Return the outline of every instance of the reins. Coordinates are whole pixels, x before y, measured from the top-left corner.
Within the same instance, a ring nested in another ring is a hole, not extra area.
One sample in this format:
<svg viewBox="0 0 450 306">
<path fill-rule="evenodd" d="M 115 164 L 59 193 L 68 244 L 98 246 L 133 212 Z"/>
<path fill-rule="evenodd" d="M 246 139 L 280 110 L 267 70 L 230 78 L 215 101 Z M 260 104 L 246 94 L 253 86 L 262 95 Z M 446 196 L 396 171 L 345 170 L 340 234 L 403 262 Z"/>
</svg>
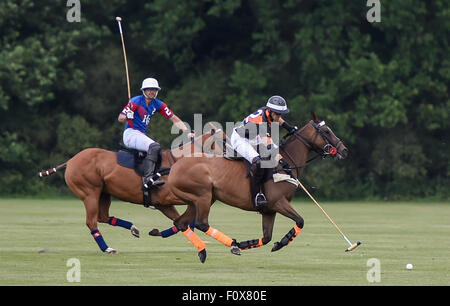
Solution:
<svg viewBox="0 0 450 306">
<path fill-rule="evenodd" d="M 297 131 L 293 133 L 289 133 L 284 136 L 281 141 L 280 149 L 288 159 L 293 165 L 290 165 L 285 162 L 281 168 L 276 169 L 272 170 L 276 173 L 288 170 L 288 171 L 296 169 L 297 174 L 297 178 L 299 175 L 299 168 L 304 168 L 310 164 L 315 161 L 320 157 L 323 159 L 329 155 L 334 155 L 335 153 L 336 147 L 341 141 L 338 138 L 338 143 L 337 145 L 331 144 L 329 139 L 320 128 L 322 123 L 317 124 L 312 121 L 312 124 L 316 130 L 313 141 L 310 141 L 300 134 L 304 130 Z M 294 158 L 285 149 L 285 145 L 292 139 L 297 140 L 304 144 L 309 150 L 312 150 L 317 153 L 317 155 L 309 159 L 303 164 L 296 164 Z M 194 138 L 191 138 L 191 143 L 195 146 L 201 149 L 201 153 L 214 154 L 218 153 L 208 149 L 207 151 L 205 147 Z M 318 148 L 315 142 L 319 134 L 329 143 L 323 147 L 325 148 Z M 174 156 L 170 149 L 167 153 L 170 166 L 172 166 L 169 156 L 171 156 L 174 164 L 177 161 Z M 211 134 L 214 140 L 217 140 L 215 134 L 216 133 Z"/>
<path fill-rule="evenodd" d="M 306 161 L 305 163 L 301 164 L 296 164 L 295 161 L 289 153 L 284 149 L 284 145 L 283 144 L 280 148 L 294 165 L 292 166 L 284 164 L 281 168 L 276 169 L 272 172 L 277 173 L 283 171 L 290 170 L 288 171 L 295 169 L 297 173 L 297 178 L 299 175 L 298 168 L 303 168 L 307 166 L 317 159 L 319 157 L 325 158 L 326 155 L 322 154 L 318 154 L 315 156 Z M 295 138 L 298 139 L 310 149 L 310 150 L 313 149 L 311 145 L 309 145 L 303 137 L 299 138 Z M 284 137 L 289 136 L 288 134 Z M 293 135 L 297 135 L 299 134 L 295 134 Z"/>
<path fill-rule="evenodd" d="M 282 165 L 282 167 L 274 170 L 274 173 L 278 173 L 278 172 L 287 170 L 291 170 L 295 169 L 297 173 L 297 178 L 299 175 L 298 168 L 304 168 L 320 157 L 323 159 L 329 155 L 333 154 L 323 149 L 318 150 L 318 149 L 314 147 L 316 140 L 319 134 L 328 142 L 331 141 L 320 131 L 320 126 L 313 124 L 316 131 L 312 144 L 304 137 L 300 133 L 303 129 L 297 132 L 289 133 L 283 137 L 281 141 L 280 150 L 282 150 L 288 158 L 293 164 L 293 166 L 286 164 Z M 316 151 L 317 155 L 311 158 L 302 164 L 296 164 L 294 159 L 285 149 L 285 144 L 289 142 L 292 137 L 296 140 L 301 142 L 310 150 Z M 333 147 L 329 142 L 324 148 Z"/>
<path fill-rule="evenodd" d="M 204 146 L 200 143 L 193 137 L 190 140 L 191 143 L 195 146 L 201 149 L 201 152 L 204 153 L 211 154 L 215 154 L 215 152 L 211 150 L 205 150 Z M 170 166 L 171 167 L 177 160 L 174 155 L 171 149 L 167 150 L 167 155 Z M 171 162 L 170 157 L 172 157 L 173 161 L 173 163 Z M 216 139 L 214 135 L 210 135 L 215 139 Z M 203 136 L 202 134 L 201 137 Z"/>
</svg>

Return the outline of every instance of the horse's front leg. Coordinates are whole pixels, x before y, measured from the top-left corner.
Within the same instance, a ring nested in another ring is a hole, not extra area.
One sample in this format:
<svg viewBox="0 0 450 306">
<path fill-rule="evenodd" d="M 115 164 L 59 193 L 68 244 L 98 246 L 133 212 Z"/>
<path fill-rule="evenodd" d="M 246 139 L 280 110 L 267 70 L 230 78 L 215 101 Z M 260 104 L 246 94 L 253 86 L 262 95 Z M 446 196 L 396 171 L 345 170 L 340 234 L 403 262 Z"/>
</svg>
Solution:
<svg viewBox="0 0 450 306">
<path fill-rule="evenodd" d="M 174 205 L 159 205 L 155 207 L 162 212 L 165 216 L 173 221 L 180 217 L 180 215 Z"/>
<path fill-rule="evenodd" d="M 294 226 L 279 242 L 275 242 L 273 247 L 272 252 L 276 251 L 291 243 L 296 236 L 300 233 L 303 228 L 304 224 L 304 220 L 294 209 L 290 203 L 287 199 L 283 197 L 276 203 L 275 208 L 278 212 L 287 217 L 295 221 L 296 224 Z"/>
<path fill-rule="evenodd" d="M 263 213 L 262 216 L 263 238 L 256 239 L 244 241 L 238 243 L 238 247 L 243 250 L 245 250 L 260 247 L 266 244 L 271 241 L 272 237 L 273 229 L 276 213 Z"/>
<path fill-rule="evenodd" d="M 221 243 L 230 248 L 231 253 L 235 255 L 240 255 L 240 250 L 235 239 L 233 239 L 217 229 L 209 225 L 208 218 L 210 210 L 211 205 L 211 201 L 209 199 L 212 197 L 207 195 L 202 198 L 204 199 L 200 198 L 196 201 L 197 215 L 195 222 L 195 227 L 202 231 L 207 235 L 213 238 L 217 241 Z"/>
<path fill-rule="evenodd" d="M 204 243 L 197 235 L 189 226 L 189 222 L 195 218 L 196 214 L 196 208 L 194 204 L 188 204 L 186 211 L 178 218 L 174 222 L 174 227 L 171 228 L 162 232 L 161 231 L 161 236 L 166 237 L 169 231 L 174 231 L 169 236 L 179 231 L 181 231 L 186 238 L 197 248 L 198 252 L 198 256 L 201 262 L 204 263 L 206 259 L 206 246 Z"/>
</svg>

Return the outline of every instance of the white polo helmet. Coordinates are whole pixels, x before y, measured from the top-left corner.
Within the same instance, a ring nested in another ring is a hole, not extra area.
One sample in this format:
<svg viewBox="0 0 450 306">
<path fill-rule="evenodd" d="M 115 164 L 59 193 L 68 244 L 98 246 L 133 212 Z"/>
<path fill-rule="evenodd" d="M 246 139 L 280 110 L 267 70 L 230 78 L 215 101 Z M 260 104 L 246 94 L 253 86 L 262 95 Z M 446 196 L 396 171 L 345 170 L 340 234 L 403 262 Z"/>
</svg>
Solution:
<svg viewBox="0 0 450 306">
<path fill-rule="evenodd" d="M 266 106 L 268 109 L 275 113 L 281 114 L 285 114 L 289 113 L 289 110 L 286 103 L 285 99 L 280 96 L 273 96 L 268 99 Z"/>
<path fill-rule="evenodd" d="M 158 81 L 154 78 L 145 78 L 142 83 L 141 90 L 147 89 L 149 88 L 161 90 L 161 88 L 159 86 Z"/>
</svg>

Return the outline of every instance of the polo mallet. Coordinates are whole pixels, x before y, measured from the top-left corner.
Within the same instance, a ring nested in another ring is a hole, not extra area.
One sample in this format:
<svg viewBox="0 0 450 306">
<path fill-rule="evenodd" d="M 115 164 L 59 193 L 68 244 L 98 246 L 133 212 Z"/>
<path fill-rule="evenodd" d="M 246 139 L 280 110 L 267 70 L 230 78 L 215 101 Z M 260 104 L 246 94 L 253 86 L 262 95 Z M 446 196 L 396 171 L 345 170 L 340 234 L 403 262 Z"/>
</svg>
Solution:
<svg viewBox="0 0 450 306">
<path fill-rule="evenodd" d="M 130 86 L 129 75 L 127 62 L 126 51 L 124 41 L 123 33 L 121 24 L 122 18 L 120 17 L 116 17 L 116 21 L 118 22 L 119 30 L 121 37 L 123 51 L 125 64 L 126 75 L 127 79 L 128 95 L 128 99 L 131 99 Z"/>
<path fill-rule="evenodd" d="M 343 237 L 345 240 L 349 245 L 349 247 L 344 251 L 347 252 L 351 251 L 353 250 L 361 244 L 361 241 L 357 241 L 356 243 L 352 244 L 351 242 L 344 234 L 339 228 L 328 215 L 325 211 L 319 204 L 312 196 L 302 184 L 299 180 L 297 180 L 302 189 L 304 190 L 313 201 L 320 209 L 324 214 L 327 218 L 333 225 Z"/>
</svg>

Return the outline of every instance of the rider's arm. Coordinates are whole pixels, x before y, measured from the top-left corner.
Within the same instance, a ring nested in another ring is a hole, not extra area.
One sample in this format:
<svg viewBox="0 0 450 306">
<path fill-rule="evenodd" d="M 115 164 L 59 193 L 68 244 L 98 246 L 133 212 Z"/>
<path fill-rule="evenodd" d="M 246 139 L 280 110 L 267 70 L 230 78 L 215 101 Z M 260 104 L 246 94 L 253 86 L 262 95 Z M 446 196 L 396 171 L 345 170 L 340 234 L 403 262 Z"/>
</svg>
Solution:
<svg viewBox="0 0 450 306">
<path fill-rule="evenodd" d="M 279 122 L 280 126 L 286 129 L 289 133 L 292 133 L 299 129 L 298 128 L 297 126 L 292 126 L 288 124 L 285 120 L 280 117 Z"/>
<path fill-rule="evenodd" d="M 184 132 L 184 131 L 188 130 L 187 126 L 185 124 L 179 117 L 174 114 L 173 115 L 170 119 L 173 123 L 176 126 L 181 130 Z M 189 132 L 188 137 L 194 137 L 194 134 Z"/>
</svg>

